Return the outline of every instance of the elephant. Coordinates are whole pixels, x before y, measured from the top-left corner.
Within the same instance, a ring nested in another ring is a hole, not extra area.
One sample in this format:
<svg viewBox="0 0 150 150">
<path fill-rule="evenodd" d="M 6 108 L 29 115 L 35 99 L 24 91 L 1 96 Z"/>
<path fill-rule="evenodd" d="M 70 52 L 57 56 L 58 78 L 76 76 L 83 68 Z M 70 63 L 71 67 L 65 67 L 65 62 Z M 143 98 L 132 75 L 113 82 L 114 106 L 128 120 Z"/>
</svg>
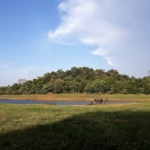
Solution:
<svg viewBox="0 0 150 150">
<path fill-rule="evenodd" d="M 101 104 L 101 99 L 98 99 L 98 104 Z"/>
<path fill-rule="evenodd" d="M 103 99 L 101 99 L 99 101 L 101 105 L 103 103 Z"/>
<path fill-rule="evenodd" d="M 104 104 L 108 103 L 109 102 L 107 98 L 104 100 Z"/>
<path fill-rule="evenodd" d="M 100 99 L 95 98 L 95 103 L 98 104 L 100 103 Z"/>
<path fill-rule="evenodd" d="M 108 99 L 106 98 L 105 100 L 101 99 L 99 101 L 100 104 L 104 104 L 103 103 L 105 104 L 108 103 Z"/>
<path fill-rule="evenodd" d="M 91 105 L 96 104 L 103 104 L 104 102 L 104 104 L 108 103 L 108 99 L 106 98 L 105 100 L 101 99 L 93 98 L 88 98 L 90 99 L 86 100 L 86 104 L 87 103 Z"/>
<path fill-rule="evenodd" d="M 103 101 L 103 99 L 93 98 L 88 98 L 90 99 L 86 100 L 86 103 L 94 105 L 92 104 L 101 104 Z"/>
<path fill-rule="evenodd" d="M 91 105 L 95 104 L 96 103 L 96 99 L 94 98 L 88 98 L 90 99 L 86 100 L 86 104 L 87 103 Z"/>
</svg>

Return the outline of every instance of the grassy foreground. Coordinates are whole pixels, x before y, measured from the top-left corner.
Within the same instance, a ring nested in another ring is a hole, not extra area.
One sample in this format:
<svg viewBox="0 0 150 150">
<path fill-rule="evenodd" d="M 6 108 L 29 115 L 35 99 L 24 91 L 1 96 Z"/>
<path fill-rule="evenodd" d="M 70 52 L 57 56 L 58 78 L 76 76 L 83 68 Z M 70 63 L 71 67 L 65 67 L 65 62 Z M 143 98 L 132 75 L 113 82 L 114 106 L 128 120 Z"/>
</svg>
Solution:
<svg viewBox="0 0 150 150">
<path fill-rule="evenodd" d="M 150 103 L 146 102 L 136 104 L 128 105 L 112 105 L 90 106 L 60 106 L 38 105 L 20 105 L 0 104 L 0 150 L 38 150 L 36 149 L 45 150 L 100 150 L 140 150 L 150 150 Z"/>
<path fill-rule="evenodd" d="M 85 100 L 89 98 L 108 98 L 110 100 L 125 100 L 142 101 L 149 101 L 150 103 L 150 95 L 140 94 L 125 94 L 127 95 L 121 94 L 47 94 L 43 95 L 37 94 L 33 94 L 31 95 L 0 95 L 0 99 L 24 99 L 41 100 Z"/>
</svg>

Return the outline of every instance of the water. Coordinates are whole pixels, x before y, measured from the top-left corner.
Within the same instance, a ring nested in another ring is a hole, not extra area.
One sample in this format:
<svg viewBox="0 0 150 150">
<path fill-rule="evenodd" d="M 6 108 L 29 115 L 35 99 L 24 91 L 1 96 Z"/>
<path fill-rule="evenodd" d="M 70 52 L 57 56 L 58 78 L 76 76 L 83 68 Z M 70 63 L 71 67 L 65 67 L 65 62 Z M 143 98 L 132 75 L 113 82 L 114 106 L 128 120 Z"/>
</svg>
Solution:
<svg viewBox="0 0 150 150">
<path fill-rule="evenodd" d="M 85 105 L 85 101 L 71 101 L 57 100 L 45 100 L 47 101 L 41 100 L 12 100 L 4 99 L 6 100 L 0 99 L 0 103 L 13 104 L 46 104 L 55 103 L 57 105 Z"/>
<path fill-rule="evenodd" d="M 84 100 L 79 101 L 75 100 L 74 101 L 60 100 L 49 100 L 43 101 L 45 100 L 14 100 L 4 99 L 0 99 L 0 103 L 13 104 L 46 104 L 55 103 L 57 105 L 87 105 Z M 110 101 L 106 104 L 127 104 L 132 102 L 122 101 Z"/>
</svg>

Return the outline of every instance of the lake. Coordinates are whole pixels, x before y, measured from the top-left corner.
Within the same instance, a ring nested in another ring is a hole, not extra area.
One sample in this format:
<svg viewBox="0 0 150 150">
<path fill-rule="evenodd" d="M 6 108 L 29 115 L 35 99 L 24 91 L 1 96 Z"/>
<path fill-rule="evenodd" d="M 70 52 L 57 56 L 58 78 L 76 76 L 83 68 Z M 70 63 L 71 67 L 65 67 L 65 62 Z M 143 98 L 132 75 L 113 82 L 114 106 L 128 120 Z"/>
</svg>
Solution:
<svg viewBox="0 0 150 150">
<path fill-rule="evenodd" d="M 55 103 L 57 105 L 86 105 L 85 101 L 86 102 L 87 101 L 80 100 L 82 101 L 77 100 L 79 101 L 75 100 L 74 101 L 64 100 L 16 100 L 4 99 L 0 99 L 0 103 L 13 104 L 44 104 Z M 121 101 L 110 101 L 106 104 L 126 104 L 131 103 L 133 102 Z"/>
</svg>

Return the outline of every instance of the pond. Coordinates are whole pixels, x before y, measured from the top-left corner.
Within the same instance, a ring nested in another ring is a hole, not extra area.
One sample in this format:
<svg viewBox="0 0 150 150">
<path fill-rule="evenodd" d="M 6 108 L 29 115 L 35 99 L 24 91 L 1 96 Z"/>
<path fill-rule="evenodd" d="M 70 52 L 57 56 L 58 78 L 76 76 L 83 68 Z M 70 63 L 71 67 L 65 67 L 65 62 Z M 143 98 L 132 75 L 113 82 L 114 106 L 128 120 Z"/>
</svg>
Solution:
<svg viewBox="0 0 150 150">
<path fill-rule="evenodd" d="M 4 99 L 0 99 L 0 103 L 13 104 L 46 104 L 55 103 L 57 105 L 88 105 L 84 102 L 87 102 L 83 100 L 78 101 L 80 100 L 72 100 L 74 101 L 70 100 L 72 101 L 66 100 L 14 100 Z M 125 101 L 110 101 L 106 104 L 128 104 L 133 102 Z"/>
</svg>

